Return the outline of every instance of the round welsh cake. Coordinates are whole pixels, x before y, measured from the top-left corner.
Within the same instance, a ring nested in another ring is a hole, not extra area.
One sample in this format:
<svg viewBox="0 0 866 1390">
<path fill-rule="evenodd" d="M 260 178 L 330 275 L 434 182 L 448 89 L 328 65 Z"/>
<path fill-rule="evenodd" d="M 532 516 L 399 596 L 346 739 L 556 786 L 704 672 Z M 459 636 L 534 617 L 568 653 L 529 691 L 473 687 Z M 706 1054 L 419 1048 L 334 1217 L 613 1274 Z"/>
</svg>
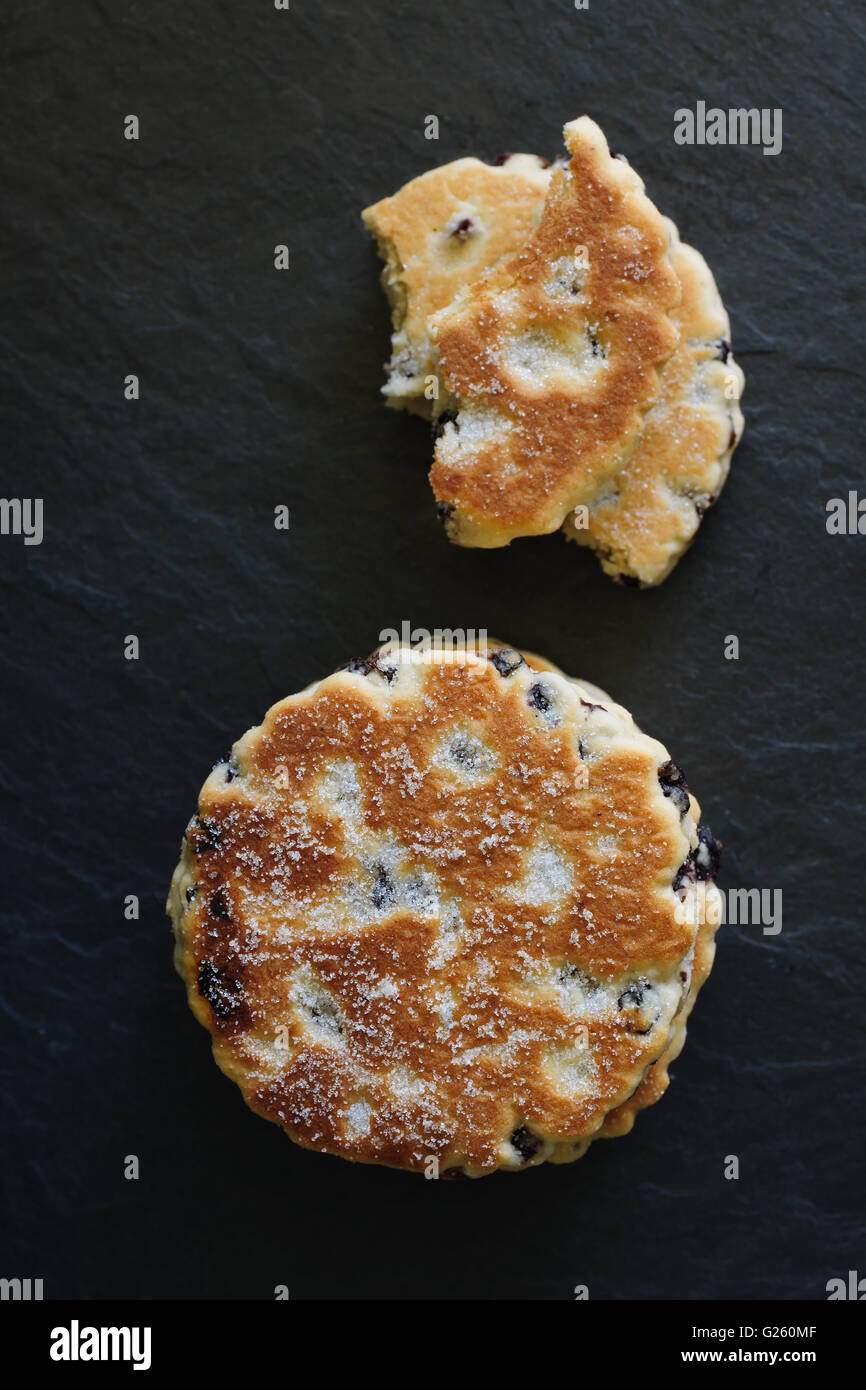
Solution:
<svg viewBox="0 0 866 1390">
<path fill-rule="evenodd" d="M 211 772 L 185 836 L 168 903 L 176 935 L 176 961 L 195 1015 L 212 1034 L 215 1058 L 252 1108 L 307 1148 L 441 1177 L 477 1176 L 577 1158 L 597 1136 L 626 1132 L 639 1109 L 659 1098 L 667 1084 L 667 1065 L 683 1046 L 685 1018 L 712 963 L 718 848 L 667 749 L 639 730 L 626 710 L 537 657 L 491 643 L 470 652 L 388 646 L 275 705 Z"/>
</svg>

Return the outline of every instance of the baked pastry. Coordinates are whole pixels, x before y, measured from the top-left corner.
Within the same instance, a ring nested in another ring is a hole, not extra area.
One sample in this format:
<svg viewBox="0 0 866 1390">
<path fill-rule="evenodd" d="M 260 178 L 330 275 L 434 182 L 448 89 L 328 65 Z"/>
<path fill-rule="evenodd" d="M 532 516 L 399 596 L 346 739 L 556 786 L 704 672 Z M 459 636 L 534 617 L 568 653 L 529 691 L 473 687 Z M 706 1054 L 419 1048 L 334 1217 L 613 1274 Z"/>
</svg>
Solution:
<svg viewBox="0 0 866 1390">
<path fill-rule="evenodd" d="M 577 504 L 589 504 L 631 453 L 642 431 L 644 414 L 658 396 L 658 367 L 675 349 L 679 338 L 670 316 L 682 293 L 669 256 L 669 230 L 631 167 L 611 156 L 601 130 L 585 116 L 564 127 L 569 165 L 554 170 L 539 222 L 526 244 L 430 320 L 443 387 L 431 480 L 450 537 L 458 543 L 489 547 L 557 529 Z"/>
<path fill-rule="evenodd" d="M 718 497 L 744 424 L 739 405 L 744 376 L 731 355 L 729 322 L 708 266 L 696 250 L 681 243 L 674 223 L 664 218 L 670 263 L 679 283 L 682 299 L 669 313 L 678 337 L 676 349 L 658 368 L 658 399 L 642 418 L 641 431 L 626 462 L 586 500 L 567 512 L 562 523 L 568 537 L 595 548 L 607 573 L 619 581 L 651 585 L 664 579 L 693 538 L 705 510 Z M 365 224 L 376 234 L 386 265 L 383 275 L 395 312 L 395 346 L 387 392 L 389 402 L 439 417 L 439 456 L 460 454 L 459 430 L 471 444 L 485 415 L 454 414 L 454 406 L 438 379 L 436 326 L 451 319 L 445 300 L 451 295 L 456 311 L 480 278 L 523 247 L 527 225 L 537 226 L 554 170 L 528 155 L 510 156 L 499 169 L 471 159 L 458 160 L 410 182 L 395 195 L 364 211 Z M 487 441 L 485 486 L 509 494 L 526 482 L 524 473 Z M 451 537 L 464 543 L 489 543 L 475 539 L 453 516 L 450 498 L 442 496 L 439 502 Z M 598 129 L 583 117 L 583 132 L 604 141 Z M 452 236 L 457 225 L 470 228 L 462 241 Z"/>
<path fill-rule="evenodd" d="M 671 313 L 679 332 L 679 346 L 659 370 L 660 396 L 645 418 L 642 434 L 627 464 L 594 499 L 586 511 L 570 513 L 562 527 L 568 537 L 595 550 L 605 571 L 618 581 L 652 587 L 666 578 L 694 538 L 705 512 L 718 498 L 729 471 L 733 452 L 742 435 L 744 423 L 739 403 L 744 385 L 743 373 L 731 354 L 729 319 L 710 271 L 700 252 L 680 241 L 675 225 L 670 222 L 671 258 L 682 288 L 681 304 Z"/>
<path fill-rule="evenodd" d="M 433 395 L 427 386 L 437 378 L 438 352 L 429 336 L 428 323 L 433 314 L 450 304 L 454 297 L 525 242 L 539 216 L 548 185 L 550 165 L 534 155 L 511 154 L 495 164 L 468 157 L 437 167 L 411 180 L 392 197 L 385 198 L 362 211 L 363 224 L 374 234 L 384 264 L 381 279 L 392 310 L 391 357 L 382 391 L 389 406 L 411 409 L 429 418 L 432 413 Z"/>
<path fill-rule="evenodd" d="M 211 771 L 186 834 L 168 903 L 176 934 L 176 961 L 194 1013 L 212 1034 L 215 1058 L 252 1107 L 308 1148 L 445 1177 L 481 1175 L 578 1157 L 595 1136 L 622 1133 L 667 1084 L 666 1066 L 681 1046 L 685 1015 L 710 963 L 714 904 L 718 848 L 665 747 L 640 732 L 626 711 L 541 660 L 495 644 L 471 651 L 415 650 L 395 643 L 281 702 Z"/>
</svg>

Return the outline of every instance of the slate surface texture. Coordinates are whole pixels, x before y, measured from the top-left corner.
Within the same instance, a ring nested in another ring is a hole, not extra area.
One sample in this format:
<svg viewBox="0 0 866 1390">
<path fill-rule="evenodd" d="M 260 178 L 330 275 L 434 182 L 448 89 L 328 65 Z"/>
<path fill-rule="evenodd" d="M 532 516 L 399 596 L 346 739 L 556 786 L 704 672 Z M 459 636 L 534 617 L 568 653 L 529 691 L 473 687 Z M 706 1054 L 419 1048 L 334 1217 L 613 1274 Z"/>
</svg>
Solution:
<svg viewBox="0 0 866 1390">
<path fill-rule="evenodd" d="M 827 1279 L 866 1265 L 863 1200 L 863 609 L 866 536 L 827 533 L 827 500 L 863 490 L 862 11 L 853 5 L 642 0 L 503 0 L 499 3 L 259 3 L 71 0 L 67 5 L 8 6 L 3 23 L 2 494 L 44 499 L 43 544 L 1 535 L 5 946 L 0 980 L 6 1197 L 0 1274 L 44 1278 L 46 1297 L 266 1298 L 282 1283 L 299 1299 L 569 1299 L 585 1283 L 592 1298 L 824 1298 Z M 484 627 L 608 688 L 681 762 L 726 850 L 722 886 L 783 891 L 783 931 L 728 925 L 668 1095 L 623 1140 L 598 1144 L 578 1165 L 449 1186 L 305 1153 L 251 1113 L 215 1067 L 173 972 L 164 898 L 183 830 L 209 766 L 276 700 L 375 645 L 380 630 L 406 620 L 423 627 Z M 589 112 L 716 272 L 747 378 L 745 436 L 724 495 L 676 573 L 656 592 L 614 587 L 591 557 L 554 536 L 487 553 L 448 547 L 425 481 L 430 437 L 421 423 L 384 410 L 378 395 L 389 330 L 374 249 L 358 210 L 424 169 L 467 153 L 558 152 L 563 122 Z M 697 104 L 782 109 L 783 151 L 674 144 L 674 111 Z M 273 269 L 276 244 L 290 246 L 290 271 Z M 272 525 L 277 504 L 292 509 L 288 534 Z M 140 376 L 140 400 L 123 399 L 127 374 Z M 140 920 L 124 920 L 126 895 L 140 896 Z M 140 140 L 123 139 L 126 115 L 139 116 Z M 740 1157 L 740 1180 L 724 1180 L 726 1155 Z M 129 1154 L 140 1157 L 140 1180 L 123 1179 Z M 140 660 L 123 657 L 128 634 L 140 637 Z M 428 114 L 440 118 L 439 141 L 423 138 Z M 730 634 L 740 638 L 739 660 L 723 657 Z"/>
</svg>

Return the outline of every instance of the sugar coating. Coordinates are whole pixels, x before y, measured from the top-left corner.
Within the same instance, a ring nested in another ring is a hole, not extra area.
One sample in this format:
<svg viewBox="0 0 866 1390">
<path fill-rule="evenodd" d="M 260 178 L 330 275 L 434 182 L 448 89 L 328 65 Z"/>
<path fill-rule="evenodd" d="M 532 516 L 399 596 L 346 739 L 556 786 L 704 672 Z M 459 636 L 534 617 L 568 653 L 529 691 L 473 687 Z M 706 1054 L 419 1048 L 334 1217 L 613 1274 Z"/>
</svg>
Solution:
<svg viewBox="0 0 866 1390">
<path fill-rule="evenodd" d="M 542 273 L 543 296 L 578 327 L 567 336 L 527 323 L 519 287 L 504 282 L 488 306 L 504 326 L 480 351 L 475 379 L 465 378 L 478 400 L 446 390 L 447 372 L 440 379 L 437 325 L 470 312 L 482 278 L 523 247 L 540 218 L 554 171 L 528 156 L 512 156 L 500 170 L 468 158 L 429 172 L 363 214 L 388 262 L 383 274 L 394 308 L 397 338 L 419 366 L 415 377 L 402 374 L 396 347 L 387 392 L 389 403 L 441 417 L 437 454 L 440 475 L 457 480 L 479 455 L 486 461 L 482 477 L 488 501 L 501 511 L 528 483 L 521 455 L 557 442 L 556 432 L 523 419 L 518 408 L 502 409 L 505 387 L 495 376 L 499 369 L 529 401 L 557 382 L 578 391 L 598 388 L 612 368 L 601 319 L 582 313 L 591 270 L 586 246 L 550 255 Z M 681 242 L 675 224 L 665 218 L 669 265 L 680 284 L 681 300 L 668 311 L 679 340 L 670 357 L 658 365 L 658 397 L 645 414 L 633 449 L 621 466 L 564 515 L 561 528 L 568 538 L 593 549 L 611 577 L 647 586 L 662 582 L 691 543 L 708 508 L 718 499 L 743 429 L 743 374 L 731 353 L 729 321 L 709 268 L 697 251 Z M 435 228 L 443 197 L 465 214 L 469 198 L 480 232 L 472 256 L 457 257 L 437 239 Z M 618 228 L 612 220 L 607 240 L 620 255 L 623 280 L 638 288 L 650 277 L 644 234 L 628 221 Z M 491 523 L 475 531 L 446 491 L 439 493 L 449 535 L 465 544 L 497 544 L 511 537 Z M 423 394 L 431 379 L 439 380 L 439 395 L 434 401 Z"/>
<path fill-rule="evenodd" d="M 216 1061 L 239 1085 L 248 1103 L 302 1144 L 355 1159 L 424 1171 L 429 1164 L 474 1176 L 577 1157 L 594 1136 L 627 1127 L 663 1072 L 689 1002 L 699 930 L 684 904 L 712 887 L 682 872 L 699 854 L 696 801 L 683 812 L 658 779 L 669 758 L 663 746 L 640 732 L 626 711 L 532 657 L 503 675 L 487 654 L 439 653 L 419 664 L 392 647 L 368 671 L 342 671 L 277 705 L 233 747 L 230 781 L 220 763 L 205 783 L 168 899 L 177 938 L 176 960 L 196 1016 L 212 1031 Z"/>
<path fill-rule="evenodd" d="M 428 381 L 436 376 L 438 355 L 427 328 L 429 317 L 451 302 L 463 285 L 480 277 L 524 240 L 532 230 L 547 183 L 548 169 L 536 156 L 516 154 L 493 166 L 473 158 L 460 159 L 415 178 L 395 195 L 363 210 L 364 225 L 375 235 L 383 260 L 382 283 L 391 305 L 393 325 L 391 353 L 384 393 L 388 405 L 431 415 L 431 399 L 424 394 Z"/>
<path fill-rule="evenodd" d="M 524 245 L 430 318 L 427 328 L 439 351 L 440 405 L 454 414 L 459 451 L 437 444 L 430 478 L 438 501 L 448 507 L 447 527 L 450 538 L 464 545 L 495 546 L 557 529 L 574 506 L 590 502 L 602 484 L 623 466 L 640 436 L 644 414 L 658 396 L 658 369 L 676 347 L 679 335 L 669 314 L 680 298 L 680 285 L 670 263 L 670 232 L 634 171 L 610 154 L 602 131 L 583 116 L 564 128 L 569 164 L 552 172 L 539 220 Z M 478 408 L 499 413 L 502 434 L 480 447 L 464 430 Z"/>
</svg>

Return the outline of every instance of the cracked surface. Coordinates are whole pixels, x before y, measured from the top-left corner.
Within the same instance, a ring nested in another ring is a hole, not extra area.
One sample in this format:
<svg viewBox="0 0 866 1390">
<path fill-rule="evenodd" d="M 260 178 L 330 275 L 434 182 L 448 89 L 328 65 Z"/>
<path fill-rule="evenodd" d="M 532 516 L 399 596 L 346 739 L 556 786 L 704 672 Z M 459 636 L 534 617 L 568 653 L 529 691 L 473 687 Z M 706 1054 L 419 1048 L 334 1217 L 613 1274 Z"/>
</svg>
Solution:
<svg viewBox="0 0 866 1390">
<path fill-rule="evenodd" d="M 598 495 L 579 524 L 571 513 L 562 527 L 569 538 L 595 549 L 606 572 L 615 578 L 632 578 L 649 587 L 664 580 L 694 538 L 706 510 L 717 500 L 727 477 L 733 452 L 742 435 L 744 421 L 739 405 L 744 383 L 743 373 L 731 354 L 729 320 L 710 271 L 700 253 L 680 241 L 675 225 L 671 222 L 672 261 L 682 287 L 682 303 L 671 313 L 681 335 L 675 352 L 660 370 L 660 397 L 645 418 L 643 432 L 634 453 L 615 479 L 610 493 Z"/>
<path fill-rule="evenodd" d="M 666 218 L 671 266 L 679 282 L 682 298 L 669 314 L 679 336 L 676 348 L 659 369 L 658 398 L 643 418 L 640 436 L 625 464 L 601 484 L 579 512 L 570 509 L 561 526 L 568 538 L 594 548 L 606 572 L 616 579 L 648 586 L 661 583 L 693 540 L 705 511 L 718 499 L 744 426 L 739 406 L 744 377 L 731 352 L 729 320 L 708 266 L 696 250 L 680 241 L 675 224 Z M 382 275 L 401 325 L 401 344 L 409 347 L 418 372 L 413 379 L 395 370 L 396 349 L 386 393 L 390 404 L 402 405 L 429 417 L 435 404 L 423 396 L 424 384 L 437 370 L 436 348 L 428 322 L 430 314 L 464 295 L 476 280 L 524 244 L 530 227 L 538 222 L 554 170 L 529 156 L 511 156 L 501 170 L 467 158 L 428 172 L 364 213 L 365 223 L 375 233 L 387 265 Z M 562 352 L 546 351 L 535 329 L 512 339 L 503 357 L 515 380 L 530 388 L 533 372 L 573 369 L 591 382 L 604 368 L 599 335 L 585 337 L 571 364 Z M 480 408 L 456 426 L 459 413 L 449 396 L 437 401 L 437 441 L 454 424 L 449 447 L 453 454 L 461 430 L 467 450 L 475 444 L 496 447 L 498 413 Z M 556 301 L 567 304 L 584 278 L 571 256 L 552 259 L 543 290 Z M 475 239 L 471 256 L 456 253 L 441 229 L 456 211 L 471 206 Z M 453 500 L 443 499 L 439 507 L 451 535 L 462 525 Z"/>
<path fill-rule="evenodd" d="M 524 246 L 432 319 L 429 329 L 440 351 L 439 371 L 447 399 L 440 395 L 439 407 L 456 404 L 458 415 L 437 440 L 431 477 L 435 497 L 451 506 L 448 534 L 461 545 L 499 546 L 518 536 L 545 533 L 560 526 L 570 509 L 593 498 L 600 487 L 627 460 L 641 432 L 643 415 L 658 395 L 658 367 L 675 349 L 679 337 L 670 315 L 681 294 L 669 257 L 669 227 L 645 194 L 640 180 L 627 164 L 611 156 L 601 130 L 585 116 L 564 127 L 569 164 L 553 171 L 539 223 Z"/>
</svg>

